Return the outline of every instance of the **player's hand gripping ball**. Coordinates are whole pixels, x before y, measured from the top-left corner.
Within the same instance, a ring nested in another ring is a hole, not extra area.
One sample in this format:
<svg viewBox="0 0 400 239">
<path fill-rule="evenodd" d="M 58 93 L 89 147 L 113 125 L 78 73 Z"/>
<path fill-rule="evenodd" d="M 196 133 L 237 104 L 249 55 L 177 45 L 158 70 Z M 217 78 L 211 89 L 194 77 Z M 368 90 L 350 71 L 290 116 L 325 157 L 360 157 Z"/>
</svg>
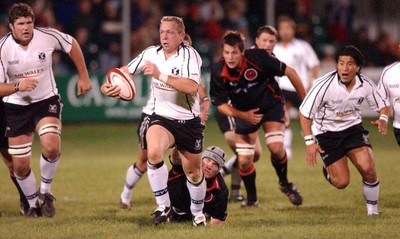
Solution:
<svg viewBox="0 0 400 239">
<path fill-rule="evenodd" d="M 107 82 L 111 84 L 112 85 L 116 85 L 120 86 L 121 90 L 119 95 L 122 100 L 129 101 L 133 100 L 135 96 L 136 92 L 134 83 L 130 76 L 124 73 L 121 69 L 117 68 L 112 68 L 108 70 L 106 78 Z"/>
</svg>

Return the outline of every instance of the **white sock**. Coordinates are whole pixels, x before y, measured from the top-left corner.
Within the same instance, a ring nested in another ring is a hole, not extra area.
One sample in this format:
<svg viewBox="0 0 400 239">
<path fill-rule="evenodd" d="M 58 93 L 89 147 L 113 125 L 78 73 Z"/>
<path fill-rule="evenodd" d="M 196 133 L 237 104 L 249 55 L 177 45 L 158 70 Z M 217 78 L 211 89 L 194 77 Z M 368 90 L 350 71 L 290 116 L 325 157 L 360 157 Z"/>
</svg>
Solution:
<svg viewBox="0 0 400 239">
<path fill-rule="evenodd" d="M 158 205 L 162 205 L 166 207 L 170 207 L 170 202 L 169 195 L 167 187 L 168 175 L 168 169 L 164 162 L 161 163 L 157 165 L 149 164 L 151 163 L 147 162 L 147 169 L 149 182 L 157 203 Z"/>
<path fill-rule="evenodd" d="M 30 206 L 31 207 L 37 207 L 37 201 L 38 195 L 36 189 L 36 180 L 34 174 L 32 170 L 31 169 L 27 176 L 23 177 L 20 177 L 15 174 L 15 176 L 17 180 L 20 187 L 24 193 L 27 199 Z"/>
<path fill-rule="evenodd" d="M 121 198 L 122 202 L 128 204 L 131 200 L 131 196 L 132 190 L 136 184 L 141 178 L 143 174 L 139 169 L 137 169 L 135 165 L 133 165 L 128 168 L 126 175 L 125 183 L 121 194 Z"/>
<path fill-rule="evenodd" d="M 291 147 L 292 139 L 292 132 L 290 128 L 285 128 L 284 143 L 284 147 L 286 151 L 288 160 L 290 160 L 292 157 L 292 151 Z"/>
<path fill-rule="evenodd" d="M 237 159 L 237 157 L 238 156 L 234 155 L 228 159 L 225 163 L 224 165 L 220 170 L 221 175 L 224 177 L 230 173 L 231 172 L 234 165 Z"/>
<path fill-rule="evenodd" d="M 51 192 L 51 189 L 52 181 L 54 177 L 60 160 L 60 156 L 53 160 L 48 159 L 41 155 L 40 160 L 41 181 L 40 188 L 40 193 L 46 193 Z"/>
<path fill-rule="evenodd" d="M 379 195 L 379 179 L 374 183 L 368 183 L 364 181 L 363 184 L 363 194 L 367 204 L 367 212 L 370 216 L 370 214 L 375 214 L 379 213 L 378 210 L 377 206 Z"/>
<path fill-rule="evenodd" d="M 206 182 L 203 175 L 202 181 L 198 184 L 196 185 L 192 184 L 188 179 L 186 183 L 191 199 L 191 204 L 190 209 L 193 216 L 196 216 L 203 213 L 204 201 L 204 200 L 206 193 Z"/>
<path fill-rule="evenodd" d="M 242 178 L 241 177 L 237 168 L 233 167 L 231 171 L 231 196 L 233 197 L 237 197 L 235 196 L 241 195 L 241 190 L 240 192 Z"/>
</svg>

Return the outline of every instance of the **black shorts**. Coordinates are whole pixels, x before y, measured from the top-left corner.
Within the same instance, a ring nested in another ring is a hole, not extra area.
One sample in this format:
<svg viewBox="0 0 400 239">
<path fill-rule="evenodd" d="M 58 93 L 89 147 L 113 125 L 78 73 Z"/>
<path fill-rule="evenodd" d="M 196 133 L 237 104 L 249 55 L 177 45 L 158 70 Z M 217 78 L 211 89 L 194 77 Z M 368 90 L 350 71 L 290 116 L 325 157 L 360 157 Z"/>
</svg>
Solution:
<svg viewBox="0 0 400 239">
<path fill-rule="evenodd" d="M 4 103 L 1 97 L 0 98 L 0 149 L 4 148 L 8 148 L 8 141 L 7 137 L 5 137 L 6 122 L 5 113 L 5 108 Z"/>
<path fill-rule="evenodd" d="M 400 129 L 398 128 L 394 128 L 394 134 L 398 144 L 400 147 Z"/>
<path fill-rule="evenodd" d="M 347 152 L 355 148 L 366 146 L 371 147 L 371 144 L 369 138 L 369 132 L 362 127 L 362 124 L 359 124 L 342 131 L 336 132 L 328 132 L 315 136 L 318 143 L 324 152 L 325 153 L 319 153 L 324 163 L 325 167 L 327 167 L 345 156 L 346 156 Z"/>
<path fill-rule="evenodd" d="M 273 108 L 268 110 L 268 112 L 264 113 L 262 118 L 259 124 L 255 125 L 252 125 L 252 124 L 248 122 L 237 118 L 235 119 L 236 125 L 235 133 L 241 135 L 247 135 L 249 134 L 257 131 L 263 123 L 268 122 L 277 122 L 284 123 L 285 121 L 285 113 L 283 104 L 278 104 L 280 105 L 277 105 Z"/>
<path fill-rule="evenodd" d="M 146 150 L 147 148 L 146 134 L 150 123 L 150 115 L 143 113 L 142 112 L 141 119 L 139 126 L 137 130 L 137 134 L 139 139 L 139 144 L 141 148 Z"/>
<path fill-rule="evenodd" d="M 290 91 L 286 90 L 282 90 L 282 92 L 286 102 L 291 102 L 293 106 L 294 107 L 298 109 L 300 106 L 302 102 L 300 98 L 297 93 L 297 92 Z"/>
<path fill-rule="evenodd" d="M 37 124 L 42 118 L 47 117 L 55 117 L 61 120 L 62 103 L 59 95 L 56 95 L 44 100 L 27 105 L 19 105 L 7 103 L 5 105 L 7 125 L 6 136 L 9 137 L 15 137 L 21 135 L 30 133 L 34 131 Z"/>
<path fill-rule="evenodd" d="M 188 120 L 171 120 L 155 114 L 150 117 L 151 120 L 149 128 L 154 125 L 159 125 L 167 129 L 173 136 L 175 140 L 175 144 L 179 150 L 184 150 L 189 152 L 193 154 L 197 154 L 202 152 L 202 148 L 204 135 L 204 130 L 205 126 L 201 123 L 201 119 L 198 117 Z"/>
<path fill-rule="evenodd" d="M 218 109 L 216 109 L 215 112 L 215 117 L 219 127 L 222 133 L 224 133 L 228 131 L 233 131 L 235 128 L 235 119 L 232 117 L 227 116 L 218 111 Z"/>
</svg>

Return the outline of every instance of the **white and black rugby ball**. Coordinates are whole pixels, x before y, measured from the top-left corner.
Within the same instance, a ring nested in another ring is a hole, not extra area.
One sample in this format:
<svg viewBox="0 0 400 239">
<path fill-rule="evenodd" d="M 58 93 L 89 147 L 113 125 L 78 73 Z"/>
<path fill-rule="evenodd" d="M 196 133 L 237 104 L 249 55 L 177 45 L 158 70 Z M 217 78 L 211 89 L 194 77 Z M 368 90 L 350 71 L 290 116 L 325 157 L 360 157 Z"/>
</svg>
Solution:
<svg viewBox="0 0 400 239">
<path fill-rule="evenodd" d="M 117 68 L 112 68 L 108 70 L 106 77 L 107 82 L 111 84 L 112 85 L 116 85 L 120 86 L 121 90 L 119 95 L 122 100 L 129 101 L 133 100 L 135 96 L 136 92 L 134 83 L 130 76 L 124 73 L 121 69 Z"/>
</svg>

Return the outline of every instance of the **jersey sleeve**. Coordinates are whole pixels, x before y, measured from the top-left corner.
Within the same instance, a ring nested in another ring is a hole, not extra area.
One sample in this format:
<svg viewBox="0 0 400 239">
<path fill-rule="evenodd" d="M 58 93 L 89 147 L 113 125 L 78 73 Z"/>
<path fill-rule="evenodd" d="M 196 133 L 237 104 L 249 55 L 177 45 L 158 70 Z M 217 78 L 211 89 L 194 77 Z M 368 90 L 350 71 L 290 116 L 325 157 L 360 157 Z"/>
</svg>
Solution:
<svg viewBox="0 0 400 239">
<path fill-rule="evenodd" d="M 51 28 L 38 28 L 38 30 L 49 36 L 50 42 L 52 42 L 55 50 L 59 50 L 69 54 L 72 48 L 73 37 L 70 35 L 59 31 L 59 30 Z"/>
<path fill-rule="evenodd" d="M 182 67 L 182 77 L 191 79 L 199 84 L 201 83 L 201 71 L 202 61 L 200 56 L 197 51 L 193 48 L 189 46 L 190 47 L 184 47 L 184 52 L 188 54 L 188 57 L 186 58 L 184 63 Z"/>
<path fill-rule="evenodd" d="M 218 106 L 225 103 L 228 103 L 229 99 L 229 93 L 223 83 L 223 80 L 214 68 L 213 68 L 211 72 L 210 79 L 210 96 L 212 104 Z"/>
<path fill-rule="evenodd" d="M 251 61 L 255 63 L 261 67 L 265 72 L 272 72 L 274 76 L 285 76 L 286 64 L 282 62 L 273 55 L 269 54 L 266 50 L 260 49 L 251 49 L 245 51 L 245 56 Z"/>
<path fill-rule="evenodd" d="M 328 87 L 328 85 L 327 81 L 320 80 L 318 81 L 319 80 L 315 81 L 312 87 L 307 94 L 299 108 L 300 113 L 304 116 L 309 119 L 313 119 L 315 114 L 319 111 L 324 102 L 323 95 L 325 95 L 325 93 Z"/>
<path fill-rule="evenodd" d="M 223 180 L 224 180 L 221 175 L 216 176 L 218 181 L 219 181 L 220 189 L 218 190 L 212 190 L 213 198 L 212 202 L 206 202 L 207 204 L 211 204 L 211 207 L 206 206 L 205 208 L 207 208 L 207 212 L 212 218 L 217 219 L 223 221 L 225 221 L 227 217 L 228 192 L 226 185 Z"/>
<path fill-rule="evenodd" d="M 133 74 L 137 74 L 141 72 L 143 70 L 144 66 L 145 63 L 149 61 L 150 57 L 150 52 L 151 48 L 148 48 L 143 51 L 135 58 L 129 62 L 127 66 L 128 66 L 129 73 Z"/>
<path fill-rule="evenodd" d="M 366 98 L 368 103 L 372 110 L 378 111 L 378 112 L 383 108 L 387 106 L 389 106 L 389 100 L 385 98 L 384 97 L 380 92 L 375 84 L 375 83 L 368 79 L 365 82 L 370 89 L 370 93 L 369 95 L 368 93 Z"/>
</svg>

